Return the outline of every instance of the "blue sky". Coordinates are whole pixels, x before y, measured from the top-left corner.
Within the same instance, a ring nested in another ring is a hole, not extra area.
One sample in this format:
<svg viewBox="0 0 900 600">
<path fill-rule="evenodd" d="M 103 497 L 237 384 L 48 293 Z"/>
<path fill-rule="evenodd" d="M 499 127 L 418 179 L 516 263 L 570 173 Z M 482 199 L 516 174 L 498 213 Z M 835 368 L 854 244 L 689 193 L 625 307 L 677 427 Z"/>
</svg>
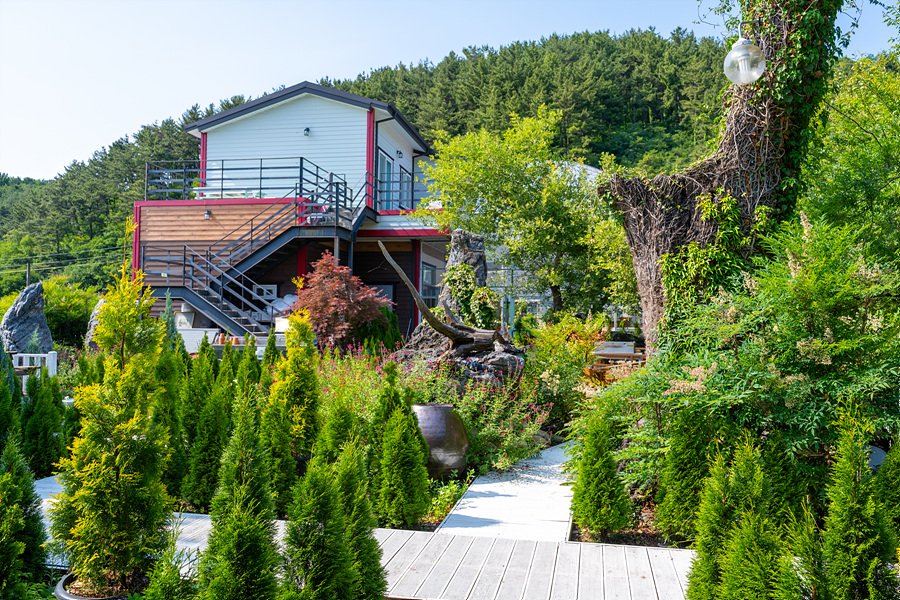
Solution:
<svg viewBox="0 0 900 600">
<path fill-rule="evenodd" d="M 325 77 L 348 78 L 381 66 L 440 59 L 469 46 L 499 46 L 521 40 L 537 40 L 548 35 L 603 30 L 617 33 L 653 27 L 665 36 L 679 25 L 701 36 L 725 37 L 720 18 L 709 15 L 706 23 L 698 22 L 715 0 L 379 0 L 0 0 L 0 171 L 19 177 L 52 178 L 74 160 L 87 160 L 93 152 L 148 123 L 179 115 L 196 102 L 203 106 L 235 94 L 257 95 L 272 88 Z M 889 38 L 897 36 L 882 23 L 880 8 L 865 3 L 847 55 L 873 54 L 889 46 Z"/>
</svg>

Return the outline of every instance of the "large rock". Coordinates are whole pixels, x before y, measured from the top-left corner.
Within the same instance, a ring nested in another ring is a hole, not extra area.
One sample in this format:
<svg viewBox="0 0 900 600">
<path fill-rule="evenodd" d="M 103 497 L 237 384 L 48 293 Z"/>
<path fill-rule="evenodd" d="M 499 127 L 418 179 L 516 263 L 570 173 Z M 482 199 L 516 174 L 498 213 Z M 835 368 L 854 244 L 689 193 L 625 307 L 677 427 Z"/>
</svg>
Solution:
<svg viewBox="0 0 900 600">
<path fill-rule="evenodd" d="M 85 337 L 85 347 L 94 351 L 99 350 L 99 347 L 93 339 L 96 327 L 99 323 L 99 314 L 102 307 L 105 303 L 105 299 L 101 298 L 96 304 L 90 316 L 88 327 Z"/>
<path fill-rule="evenodd" d="M 49 353 L 53 348 L 52 336 L 48 326 L 44 312 L 43 282 L 38 282 L 25 288 L 6 312 L 0 324 L 0 335 L 5 351 L 9 353 L 24 353 L 36 331 L 39 353 Z"/>
</svg>

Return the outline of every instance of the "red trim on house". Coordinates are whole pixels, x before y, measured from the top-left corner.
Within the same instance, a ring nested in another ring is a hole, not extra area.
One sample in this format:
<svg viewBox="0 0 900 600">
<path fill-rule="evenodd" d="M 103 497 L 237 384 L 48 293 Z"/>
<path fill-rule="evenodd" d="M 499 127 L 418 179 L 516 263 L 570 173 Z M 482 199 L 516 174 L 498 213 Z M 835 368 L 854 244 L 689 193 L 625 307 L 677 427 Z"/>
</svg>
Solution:
<svg viewBox="0 0 900 600">
<path fill-rule="evenodd" d="M 207 143 L 207 132 L 201 132 L 200 147 L 200 172 L 199 177 L 205 187 L 205 180 L 207 160 L 207 154 L 208 150 Z"/>
<path fill-rule="evenodd" d="M 379 216 L 405 215 L 411 214 L 414 211 L 410 209 L 391 209 L 387 210 L 382 210 L 378 212 Z"/>
<path fill-rule="evenodd" d="M 135 202 L 133 209 L 133 220 L 135 227 L 133 234 L 132 270 L 133 278 L 135 273 L 139 269 L 140 247 L 140 220 L 141 212 L 139 202 Z"/>
<path fill-rule="evenodd" d="M 308 247 L 304 246 L 298 250 L 297 276 L 305 278 L 307 274 L 308 270 L 307 266 L 308 262 L 307 248 Z"/>
<path fill-rule="evenodd" d="M 421 294 L 421 287 L 420 283 L 421 273 L 421 240 L 412 240 L 413 248 L 413 280 L 416 290 Z M 413 310 L 413 325 L 414 327 L 418 326 L 420 318 L 419 310 Z"/>
<path fill-rule="evenodd" d="M 367 185 L 366 202 L 368 207 L 374 209 L 374 197 L 373 193 L 374 187 L 375 157 L 375 116 L 374 109 L 370 108 L 367 113 L 367 132 L 366 155 L 366 181 Z"/>
<path fill-rule="evenodd" d="M 236 198 L 216 199 L 205 198 L 207 199 L 183 200 L 149 200 L 135 201 L 135 206 L 153 206 L 157 207 L 170 206 L 202 206 L 217 205 L 221 206 L 232 205 L 250 205 L 273 204 L 277 203 L 284 204 L 294 203 L 299 198 Z"/>
<path fill-rule="evenodd" d="M 447 236 L 448 233 L 435 229 L 376 229 L 374 230 L 360 230 L 357 234 L 357 238 L 364 237 L 426 237 Z"/>
</svg>

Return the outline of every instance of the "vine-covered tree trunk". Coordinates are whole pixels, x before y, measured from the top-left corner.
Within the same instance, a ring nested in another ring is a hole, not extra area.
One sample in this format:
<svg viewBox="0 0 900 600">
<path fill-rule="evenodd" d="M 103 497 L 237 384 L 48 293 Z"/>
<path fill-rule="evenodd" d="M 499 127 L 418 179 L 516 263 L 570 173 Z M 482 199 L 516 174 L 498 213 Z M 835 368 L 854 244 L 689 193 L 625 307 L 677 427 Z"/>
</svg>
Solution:
<svg viewBox="0 0 900 600">
<path fill-rule="evenodd" d="M 651 178 L 615 176 L 601 193 L 608 193 L 624 220 L 626 235 L 631 248 L 648 340 L 653 343 L 668 300 L 661 261 L 666 254 L 680 259 L 686 268 L 680 270 L 682 287 L 700 289 L 718 283 L 713 275 L 723 272 L 721 262 L 743 260 L 754 253 L 756 236 L 767 228 L 766 213 L 776 222 L 790 215 L 799 192 L 798 172 L 808 142 L 807 126 L 822 98 L 836 51 L 835 17 L 843 2 L 839 0 L 741 0 L 743 19 L 752 22 L 742 28 L 765 53 L 767 70 L 756 83 L 745 86 L 732 85 L 725 93 L 726 118 L 717 149 L 711 156 L 679 173 Z M 684 251 L 695 242 L 700 253 L 716 246 L 716 252 L 699 268 L 686 262 Z M 722 200 L 730 196 L 736 204 L 723 215 Z M 733 235 L 722 237 L 720 224 L 727 220 Z"/>
</svg>

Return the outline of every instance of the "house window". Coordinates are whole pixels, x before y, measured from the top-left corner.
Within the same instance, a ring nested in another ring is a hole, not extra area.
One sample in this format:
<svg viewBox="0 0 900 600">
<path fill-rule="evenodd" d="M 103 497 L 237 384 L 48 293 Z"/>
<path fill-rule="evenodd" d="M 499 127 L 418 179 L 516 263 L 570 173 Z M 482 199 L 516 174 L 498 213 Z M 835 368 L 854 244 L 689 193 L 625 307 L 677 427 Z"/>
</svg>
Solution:
<svg viewBox="0 0 900 600">
<path fill-rule="evenodd" d="M 392 192 L 393 168 L 393 161 L 384 151 L 379 151 L 378 172 L 378 185 L 379 199 L 382 204 L 382 209 L 387 209 L 392 208 L 390 205 L 393 199 L 394 200 Z"/>
<path fill-rule="evenodd" d="M 434 265 L 423 261 L 421 264 L 422 273 L 421 282 L 422 282 L 420 294 L 429 308 L 436 308 L 440 290 L 440 276 L 438 268 Z"/>
<path fill-rule="evenodd" d="M 393 302 L 394 300 L 394 284 L 373 284 L 368 286 L 378 291 L 380 296 L 384 297 Z"/>
</svg>

